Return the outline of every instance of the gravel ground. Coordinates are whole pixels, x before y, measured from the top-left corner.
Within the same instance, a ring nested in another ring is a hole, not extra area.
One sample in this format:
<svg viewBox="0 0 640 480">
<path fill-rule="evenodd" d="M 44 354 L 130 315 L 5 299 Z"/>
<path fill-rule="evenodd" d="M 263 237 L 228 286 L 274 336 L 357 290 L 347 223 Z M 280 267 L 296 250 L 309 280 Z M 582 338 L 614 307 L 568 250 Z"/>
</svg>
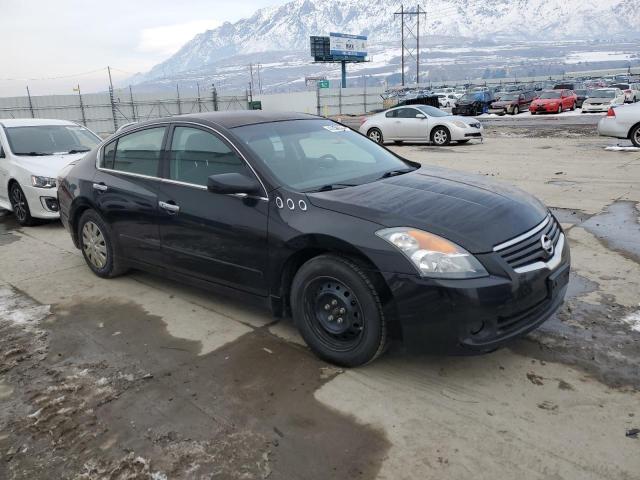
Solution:
<svg viewBox="0 0 640 480">
<path fill-rule="evenodd" d="M 493 354 L 468 357 L 441 357 L 396 347 L 370 366 L 344 371 L 319 361 L 308 352 L 288 320 L 276 321 L 269 314 L 238 302 L 141 272 L 106 281 L 92 275 L 58 222 L 18 229 L 11 215 L 0 216 L 0 479 L 320 479 L 505 479 L 640 479 L 640 439 L 633 429 L 640 428 L 640 211 L 640 152 L 604 150 L 617 142 L 592 136 L 593 125 L 536 128 L 488 125 L 485 143 L 437 148 L 422 144 L 391 147 L 408 158 L 479 174 L 520 186 L 548 203 L 565 227 L 572 251 L 573 269 L 568 298 L 562 309 L 536 332 Z"/>
</svg>

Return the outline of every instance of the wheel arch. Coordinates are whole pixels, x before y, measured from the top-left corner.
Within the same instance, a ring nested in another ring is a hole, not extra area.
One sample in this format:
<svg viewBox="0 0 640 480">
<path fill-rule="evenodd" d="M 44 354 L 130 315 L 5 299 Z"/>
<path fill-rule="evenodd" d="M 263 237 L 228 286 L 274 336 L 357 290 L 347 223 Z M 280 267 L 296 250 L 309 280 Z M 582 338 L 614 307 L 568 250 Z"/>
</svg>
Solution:
<svg viewBox="0 0 640 480">
<path fill-rule="evenodd" d="M 441 127 L 445 129 L 449 135 L 449 136 L 451 140 L 451 130 L 446 124 L 440 123 L 437 124 L 431 127 L 428 134 L 428 138 L 432 141 L 432 136 L 435 129 Z"/>
<path fill-rule="evenodd" d="M 82 248 L 80 246 L 77 229 L 78 221 L 84 212 L 90 209 L 97 210 L 93 204 L 87 199 L 83 197 L 78 197 L 73 202 L 70 208 L 68 217 L 69 225 L 69 230 L 74 244 L 78 249 Z"/>
<path fill-rule="evenodd" d="M 314 258 L 323 255 L 330 254 L 345 258 L 353 262 L 367 272 L 379 295 L 390 326 L 390 332 L 397 337 L 401 336 L 399 322 L 392 321 L 395 315 L 392 292 L 374 262 L 362 251 L 348 242 L 332 236 L 314 234 L 302 236 L 292 240 L 297 245 L 303 245 L 281 262 L 274 270 L 274 278 L 280 279 L 272 288 L 272 298 L 278 298 L 272 305 L 275 316 L 290 316 L 291 312 L 290 300 L 291 288 L 294 277 L 302 265 Z"/>
<path fill-rule="evenodd" d="M 626 138 L 630 139 L 632 133 L 635 128 L 640 127 L 640 122 L 638 122 L 636 123 L 630 127 L 626 136 Z"/>
</svg>

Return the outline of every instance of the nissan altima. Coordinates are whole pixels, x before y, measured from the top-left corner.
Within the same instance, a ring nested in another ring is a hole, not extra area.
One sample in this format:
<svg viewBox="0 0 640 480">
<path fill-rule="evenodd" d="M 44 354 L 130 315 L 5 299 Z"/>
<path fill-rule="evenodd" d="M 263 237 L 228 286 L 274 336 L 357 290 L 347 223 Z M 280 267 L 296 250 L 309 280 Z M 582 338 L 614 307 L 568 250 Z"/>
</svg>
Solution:
<svg viewBox="0 0 640 480">
<path fill-rule="evenodd" d="M 398 143 L 405 141 L 429 141 L 436 146 L 446 146 L 452 141 L 459 143 L 466 143 L 473 139 L 482 139 L 483 128 L 480 122 L 475 119 L 451 115 L 435 107 L 424 105 L 411 105 L 392 108 L 384 112 L 379 113 L 367 118 L 360 127 L 359 131 L 381 145 L 386 141 L 394 141 Z"/>
<path fill-rule="evenodd" d="M 111 278 L 135 267 L 269 305 L 275 316 L 291 316 L 309 347 L 322 358 L 340 365 L 357 367 L 382 354 L 392 338 L 427 349 L 460 352 L 488 352 L 538 327 L 562 304 L 568 282 L 571 255 L 560 224 L 541 202 L 517 189 L 478 177 L 408 161 L 352 130 L 329 120 L 305 114 L 227 112 L 188 115 L 140 123 L 111 137 L 60 174 L 58 194 L 62 221 L 91 269 L 98 277 Z"/>
</svg>

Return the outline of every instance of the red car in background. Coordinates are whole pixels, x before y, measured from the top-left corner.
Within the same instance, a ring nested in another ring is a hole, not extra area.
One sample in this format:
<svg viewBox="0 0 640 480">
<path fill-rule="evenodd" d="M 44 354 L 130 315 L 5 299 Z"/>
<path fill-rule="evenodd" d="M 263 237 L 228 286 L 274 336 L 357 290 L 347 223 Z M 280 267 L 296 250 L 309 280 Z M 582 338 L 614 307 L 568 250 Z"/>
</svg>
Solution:
<svg viewBox="0 0 640 480">
<path fill-rule="evenodd" d="M 532 114 L 543 113 L 561 113 L 566 110 L 576 110 L 577 95 L 571 90 L 562 89 L 564 90 L 546 90 L 541 92 L 540 96 L 531 103 L 529 109 Z"/>
</svg>

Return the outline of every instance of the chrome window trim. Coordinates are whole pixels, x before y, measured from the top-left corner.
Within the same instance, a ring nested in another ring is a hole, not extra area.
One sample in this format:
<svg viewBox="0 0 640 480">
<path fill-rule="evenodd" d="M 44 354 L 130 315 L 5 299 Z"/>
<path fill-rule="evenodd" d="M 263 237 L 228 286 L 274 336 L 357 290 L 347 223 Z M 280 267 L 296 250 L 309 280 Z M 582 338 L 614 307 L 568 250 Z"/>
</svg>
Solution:
<svg viewBox="0 0 640 480">
<path fill-rule="evenodd" d="M 232 196 L 240 198 L 252 198 L 264 201 L 269 201 L 268 191 L 264 183 L 261 178 L 250 163 L 242 153 L 229 138 L 219 131 L 212 127 L 195 122 L 170 120 L 161 122 L 141 125 L 139 129 L 131 129 L 112 136 L 107 139 L 100 144 L 97 151 L 95 166 L 97 170 L 122 174 L 142 178 L 159 181 L 163 183 L 170 183 L 207 190 L 206 186 L 164 178 L 139 174 L 101 167 L 99 166 L 102 155 L 102 150 L 104 146 L 118 139 L 123 136 L 128 135 L 140 130 L 162 126 L 171 126 L 171 124 L 182 124 L 195 125 L 211 131 L 218 135 L 225 140 L 245 163 L 253 173 L 258 180 L 266 196 L 256 196 L 244 194 L 228 194 L 228 196 Z"/>
<path fill-rule="evenodd" d="M 553 270 L 557 268 L 560 264 L 562 260 L 562 256 L 564 248 L 565 238 L 564 234 L 561 234 L 555 247 L 555 251 L 553 256 L 546 262 L 540 262 L 540 261 L 527 265 L 520 267 L 514 269 L 515 272 L 519 274 L 525 273 L 545 268 L 549 270 Z"/>
<path fill-rule="evenodd" d="M 551 219 L 551 215 L 549 213 L 546 218 L 542 222 L 532 229 L 512 239 L 495 246 L 494 245 L 493 251 L 496 252 L 500 251 L 518 243 L 532 236 L 543 229 L 547 225 Z"/>
</svg>

